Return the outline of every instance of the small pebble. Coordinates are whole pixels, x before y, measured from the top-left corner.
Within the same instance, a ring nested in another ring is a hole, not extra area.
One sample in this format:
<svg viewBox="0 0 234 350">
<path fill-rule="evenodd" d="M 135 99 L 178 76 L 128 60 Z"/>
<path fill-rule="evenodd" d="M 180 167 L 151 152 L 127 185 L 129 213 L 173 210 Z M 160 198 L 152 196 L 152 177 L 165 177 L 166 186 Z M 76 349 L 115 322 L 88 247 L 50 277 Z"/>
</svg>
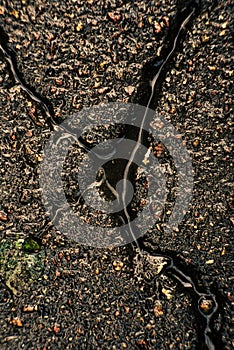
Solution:
<svg viewBox="0 0 234 350">
<path fill-rule="evenodd" d="M 116 271 L 120 271 L 122 268 L 124 264 L 123 263 L 123 262 L 118 261 L 114 261 L 113 264 L 114 268 Z"/>
<path fill-rule="evenodd" d="M 198 139 L 195 139 L 193 142 L 193 146 L 196 148 L 199 146 L 200 142 Z"/>
<path fill-rule="evenodd" d="M 79 24 L 76 25 L 76 31 L 79 32 L 83 29 L 83 25 L 81 21 L 77 23 Z"/>
<path fill-rule="evenodd" d="M 213 301 L 211 300 L 207 300 L 209 299 L 202 298 L 199 304 L 199 306 L 202 312 L 206 313 L 204 314 L 209 314 L 211 311 L 214 305 Z"/>
<path fill-rule="evenodd" d="M 164 288 L 162 288 L 162 293 L 165 295 L 168 300 L 172 299 L 173 298 L 172 291 L 170 290 L 168 290 Z"/>
<path fill-rule="evenodd" d="M 8 219 L 7 215 L 4 211 L 0 211 L 0 220 L 3 221 L 7 221 Z"/>
<path fill-rule="evenodd" d="M 160 303 L 156 303 L 155 307 L 154 308 L 154 313 L 156 316 L 160 316 L 163 315 L 162 305 Z"/>
<path fill-rule="evenodd" d="M 23 312 L 31 312 L 37 309 L 38 308 L 33 307 L 35 306 L 30 305 L 26 305 L 24 306 L 23 307 Z"/>
<path fill-rule="evenodd" d="M 135 89 L 135 87 L 133 86 L 127 86 L 129 87 L 125 87 L 124 89 L 127 94 L 131 96 L 133 93 Z"/>
<path fill-rule="evenodd" d="M 154 22 L 154 31 L 156 34 L 160 33 L 162 29 L 159 23 L 158 22 Z"/>
<path fill-rule="evenodd" d="M 22 321 L 18 318 L 14 318 L 10 323 L 18 327 L 22 327 L 23 325 Z"/>
<path fill-rule="evenodd" d="M 60 327 L 57 325 L 56 324 L 53 328 L 53 330 L 56 334 L 60 332 Z"/>
<path fill-rule="evenodd" d="M 0 6 L 0 15 L 4 15 L 5 11 L 5 8 L 2 6 Z"/>
<path fill-rule="evenodd" d="M 121 20 L 122 17 L 120 13 L 114 12 L 108 12 L 108 16 L 113 22 L 117 22 Z"/>
<path fill-rule="evenodd" d="M 206 263 L 207 264 L 213 264 L 214 262 L 214 260 L 212 258 L 211 260 L 207 260 Z"/>
</svg>

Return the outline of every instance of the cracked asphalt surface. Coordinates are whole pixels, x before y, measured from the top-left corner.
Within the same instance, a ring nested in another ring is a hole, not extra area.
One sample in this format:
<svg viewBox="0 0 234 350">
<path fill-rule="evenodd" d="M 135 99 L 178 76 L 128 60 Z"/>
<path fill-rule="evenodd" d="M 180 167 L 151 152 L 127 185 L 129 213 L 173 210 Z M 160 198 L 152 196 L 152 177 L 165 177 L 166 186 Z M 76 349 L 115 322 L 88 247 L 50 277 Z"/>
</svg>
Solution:
<svg viewBox="0 0 234 350">
<path fill-rule="evenodd" d="M 25 238 L 31 235 L 40 237 L 46 253 L 43 272 L 33 285 L 23 288 L 21 296 L 14 296 L 1 278 L 1 300 L 0 333 L 1 349 L 182 349 L 200 349 L 202 329 L 197 309 L 190 294 L 169 276 L 163 275 L 158 279 L 155 288 L 144 281 L 144 271 L 136 271 L 134 247 L 126 246 L 113 249 L 96 249 L 79 245 L 67 239 L 52 226 L 45 229 L 48 219 L 41 201 L 38 177 L 43 148 L 51 132 L 44 120 L 43 111 L 15 83 L 3 56 L 0 63 L 1 149 L 1 212 L 0 219 L 1 239 Z M 211 290 L 217 297 L 219 308 L 211 325 L 216 349 L 233 349 L 233 323 L 231 309 L 233 305 L 233 226 L 234 222 L 232 173 L 233 165 L 231 140 L 232 114 L 232 84 L 233 68 L 231 64 L 233 4 L 229 1 L 219 1 L 212 9 L 210 1 L 201 1 L 202 12 L 192 22 L 167 70 L 159 95 L 156 111 L 167 118 L 182 135 L 193 162 L 195 177 L 193 197 L 190 208 L 177 231 L 163 235 L 163 226 L 159 225 L 145 240 L 176 257 L 179 263 L 187 273 L 194 277 L 200 289 Z M 62 120 L 85 107 L 104 102 L 128 102 L 140 100 L 144 76 L 144 66 L 161 53 L 176 13 L 188 2 L 163 0 L 155 2 L 133 1 L 69 1 L 65 3 L 54 1 L 17 1 L 1 1 L 0 8 L 1 25 L 8 36 L 8 49 L 14 52 L 18 69 L 26 83 L 38 93 L 48 99 L 54 110 L 56 120 Z"/>
</svg>

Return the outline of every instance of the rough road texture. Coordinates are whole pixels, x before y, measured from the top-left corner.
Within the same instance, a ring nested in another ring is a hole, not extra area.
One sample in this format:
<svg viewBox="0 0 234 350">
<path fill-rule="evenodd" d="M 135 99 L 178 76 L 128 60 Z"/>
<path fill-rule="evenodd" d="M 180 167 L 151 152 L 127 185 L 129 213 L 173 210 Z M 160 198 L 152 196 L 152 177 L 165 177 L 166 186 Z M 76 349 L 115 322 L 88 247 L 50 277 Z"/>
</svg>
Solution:
<svg viewBox="0 0 234 350">
<path fill-rule="evenodd" d="M 161 276 L 155 290 L 144 283 L 144 279 L 134 275 L 134 250 L 130 247 L 104 250 L 96 250 L 68 241 L 53 228 L 42 231 L 47 220 L 40 198 L 38 171 L 43 147 L 50 134 L 39 105 L 34 104 L 14 81 L 2 56 L 0 64 L 1 148 L 1 238 L 8 239 L 17 236 L 24 238 L 31 234 L 41 236 L 47 255 L 43 275 L 34 285 L 24 289 L 19 297 L 13 295 L 6 286 L 3 278 L 1 285 L 1 349 L 192 349 L 200 349 L 196 306 L 180 286 L 167 276 Z M 203 13 L 193 22 L 168 70 L 157 109 L 181 132 L 192 157 L 195 174 L 194 196 L 190 208 L 178 232 L 165 236 L 158 230 L 152 233 L 150 239 L 163 250 L 174 252 L 189 273 L 196 277 L 199 285 L 217 294 L 219 307 L 213 327 L 222 339 L 224 350 L 233 349 L 232 338 L 231 304 L 233 300 L 232 279 L 232 235 L 234 218 L 231 194 L 231 177 L 232 171 L 230 134 L 231 124 L 231 77 L 233 73 L 231 65 L 231 16 L 233 9 L 230 1 L 223 1 L 210 11 L 205 11 L 211 4 L 206 0 L 202 4 Z M 79 111 L 82 107 L 110 101 L 128 101 L 137 95 L 137 87 L 142 78 L 142 70 L 145 64 L 159 54 L 175 15 L 183 6 L 183 1 L 158 1 L 154 2 L 132 1 L 67 1 L 66 5 L 55 1 L 41 1 L 31 2 L 23 1 L 2 1 L 0 8 L 1 25 L 8 35 L 8 48 L 14 52 L 18 68 L 27 84 L 49 100 L 58 119 Z"/>
</svg>

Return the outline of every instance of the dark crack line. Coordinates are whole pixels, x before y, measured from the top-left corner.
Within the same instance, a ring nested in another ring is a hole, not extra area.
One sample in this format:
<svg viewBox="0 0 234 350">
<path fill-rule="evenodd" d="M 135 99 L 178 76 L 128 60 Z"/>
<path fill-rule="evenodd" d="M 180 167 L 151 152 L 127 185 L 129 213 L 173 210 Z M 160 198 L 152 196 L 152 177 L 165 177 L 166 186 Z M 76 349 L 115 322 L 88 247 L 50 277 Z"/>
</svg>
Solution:
<svg viewBox="0 0 234 350">
<path fill-rule="evenodd" d="M 8 37 L 4 30 L 0 26 L 0 50 L 9 67 L 9 69 L 15 81 L 28 96 L 31 100 L 37 103 L 41 109 L 45 117 L 46 122 L 52 131 L 60 132 L 64 137 L 73 137 L 75 143 L 76 141 L 80 147 L 87 152 L 91 152 L 95 157 L 99 158 L 100 156 L 94 152 L 92 150 L 85 141 L 80 136 L 78 139 L 76 134 L 70 130 L 69 130 L 63 125 L 59 125 L 59 122 L 55 120 L 53 107 L 47 99 L 41 96 L 25 83 L 17 67 L 17 63 L 13 53 L 10 52 L 7 47 Z M 32 120 L 36 125 L 40 125 L 39 121 Z"/>
<path fill-rule="evenodd" d="M 164 255 L 164 253 L 156 254 L 152 251 L 150 255 L 157 257 L 166 258 L 168 262 L 166 267 L 162 271 L 159 276 L 163 273 L 169 274 L 187 290 L 190 289 L 195 294 L 198 310 L 205 321 L 205 326 L 203 332 L 203 338 L 201 337 L 201 344 L 198 345 L 202 348 L 206 347 L 209 350 L 215 350 L 215 345 L 212 339 L 211 321 L 218 308 L 218 304 L 215 295 L 210 293 L 205 293 L 199 292 L 192 278 L 177 267 L 172 257 Z M 180 35 L 195 13 L 197 7 L 192 7 L 190 11 L 179 26 L 172 44 L 172 47 L 166 57 L 162 60 L 158 66 L 158 71 L 150 80 L 151 91 L 146 106 L 146 110 L 141 122 L 141 124 L 138 132 L 137 141 L 124 171 L 124 178 L 123 176 L 124 183 L 122 197 L 124 211 L 130 233 L 137 247 L 138 253 L 141 259 L 144 253 L 147 252 L 146 248 L 139 243 L 135 235 L 134 230 L 131 224 L 131 220 L 126 203 L 127 183 L 130 167 L 134 161 L 137 152 L 142 142 L 143 131 L 149 109 L 152 105 L 156 92 L 156 88 L 159 79 L 168 62 L 177 48 L 178 42 Z M 204 312 L 202 307 L 206 304 L 211 306 L 208 313 Z M 180 15 L 183 19 L 183 14 Z"/>
<path fill-rule="evenodd" d="M 178 40 L 181 32 L 185 27 L 191 18 L 195 11 L 193 8 L 192 11 L 185 18 L 181 24 L 179 28 L 175 38 L 171 49 L 166 57 L 161 64 L 159 69 L 155 76 L 150 80 L 151 92 L 149 97 L 144 115 L 142 119 L 141 124 L 139 129 L 136 143 L 134 148 L 132 151 L 127 164 L 124 170 L 123 179 L 123 185 L 122 200 L 124 211 L 125 216 L 127 219 L 126 223 L 128 224 L 129 229 L 130 233 L 138 248 L 140 248 L 138 244 L 137 239 L 131 224 L 131 219 L 127 207 L 126 199 L 127 195 L 127 183 L 129 176 L 130 167 L 134 164 L 135 157 L 138 150 L 142 143 L 143 132 L 148 115 L 149 110 L 155 93 L 155 88 L 162 71 L 173 54 L 176 49 Z"/>
<path fill-rule="evenodd" d="M 9 52 L 7 48 L 7 44 L 6 40 L 7 37 L 2 28 L 0 28 L 0 32 L 1 38 L 2 39 L 5 38 L 5 42 L 1 40 L 0 45 L 0 49 L 2 52 L 5 59 L 9 66 L 10 70 L 11 73 L 16 83 L 18 83 L 23 91 L 25 91 L 28 96 L 35 102 L 39 104 L 39 105 L 43 111 L 46 117 L 46 120 L 49 125 L 51 130 L 53 130 L 53 129 L 52 125 L 57 124 L 54 119 L 53 115 L 48 106 L 48 103 L 44 102 L 43 101 L 41 97 L 36 93 L 32 91 L 32 88 L 28 87 L 27 86 L 24 82 L 22 78 L 21 78 L 17 68 L 16 62 L 12 53 Z"/>
</svg>

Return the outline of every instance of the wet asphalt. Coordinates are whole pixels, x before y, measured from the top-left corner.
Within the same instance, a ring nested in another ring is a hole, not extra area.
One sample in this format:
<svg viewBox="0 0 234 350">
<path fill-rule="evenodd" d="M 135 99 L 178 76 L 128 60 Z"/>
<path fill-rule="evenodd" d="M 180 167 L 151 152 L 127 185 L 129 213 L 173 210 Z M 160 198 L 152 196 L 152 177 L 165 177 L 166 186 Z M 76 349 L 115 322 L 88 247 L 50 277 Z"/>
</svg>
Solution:
<svg viewBox="0 0 234 350">
<path fill-rule="evenodd" d="M 204 320 L 200 315 L 193 295 L 169 274 L 162 274 L 153 285 L 147 284 L 145 267 L 136 269 L 136 248 L 130 245 L 116 248 L 100 249 L 80 245 L 66 238 L 51 225 L 47 225 L 49 221 L 40 198 L 39 170 L 43 148 L 51 133 L 43 109 L 17 85 L 2 54 L 0 61 L 1 155 L 1 239 L 11 240 L 17 237 L 25 238 L 31 235 L 39 237 L 46 252 L 43 273 L 33 284 L 22 288 L 21 295 L 17 296 L 7 287 L 3 275 L 1 281 L 1 300 L 0 333 L 1 349 L 172 349 L 204 349 Z M 199 290 L 216 294 L 218 309 L 211 322 L 212 339 L 216 349 L 233 349 L 233 328 L 231 308 L 233 304 L 233 215 L 232 176 L 233 167 L 231 137 L 232 118 L 232 85 L 233 67 L 231 63 L 233 5 L 228 1 L 222 1 L 211 6 L 211 1 L 201 1 L 195 16 L 182 36 L 174 57 L 167 65 L 155 97 L 155 110 L 173 125 L 182 136 L 191 158 L 194 171 L 194 186 L 191 204 L 178 229 L 165 234 L 162 221 L 144 236 L 144 243 L 155 247 L 155 252 L 162 251 L 173 257 L 180 268 L 195 280 Z M 96 1 L 92 0 L 72 2 L 38 1 L 34 2 L 22 1 L 2 1 L 0 7 L 0 25 L 8 37 L 1 35 L 0 39 L 12 54 L 23 82 L 40 96 L 54 113 L 54 119 L 59 122 L 87 107 L 104 102 L 125 102 L 144 103 L 149 89 L 148 82 L 160 58 L 164 58 L 175 28 L 188 1 Z"/>
</svg>

